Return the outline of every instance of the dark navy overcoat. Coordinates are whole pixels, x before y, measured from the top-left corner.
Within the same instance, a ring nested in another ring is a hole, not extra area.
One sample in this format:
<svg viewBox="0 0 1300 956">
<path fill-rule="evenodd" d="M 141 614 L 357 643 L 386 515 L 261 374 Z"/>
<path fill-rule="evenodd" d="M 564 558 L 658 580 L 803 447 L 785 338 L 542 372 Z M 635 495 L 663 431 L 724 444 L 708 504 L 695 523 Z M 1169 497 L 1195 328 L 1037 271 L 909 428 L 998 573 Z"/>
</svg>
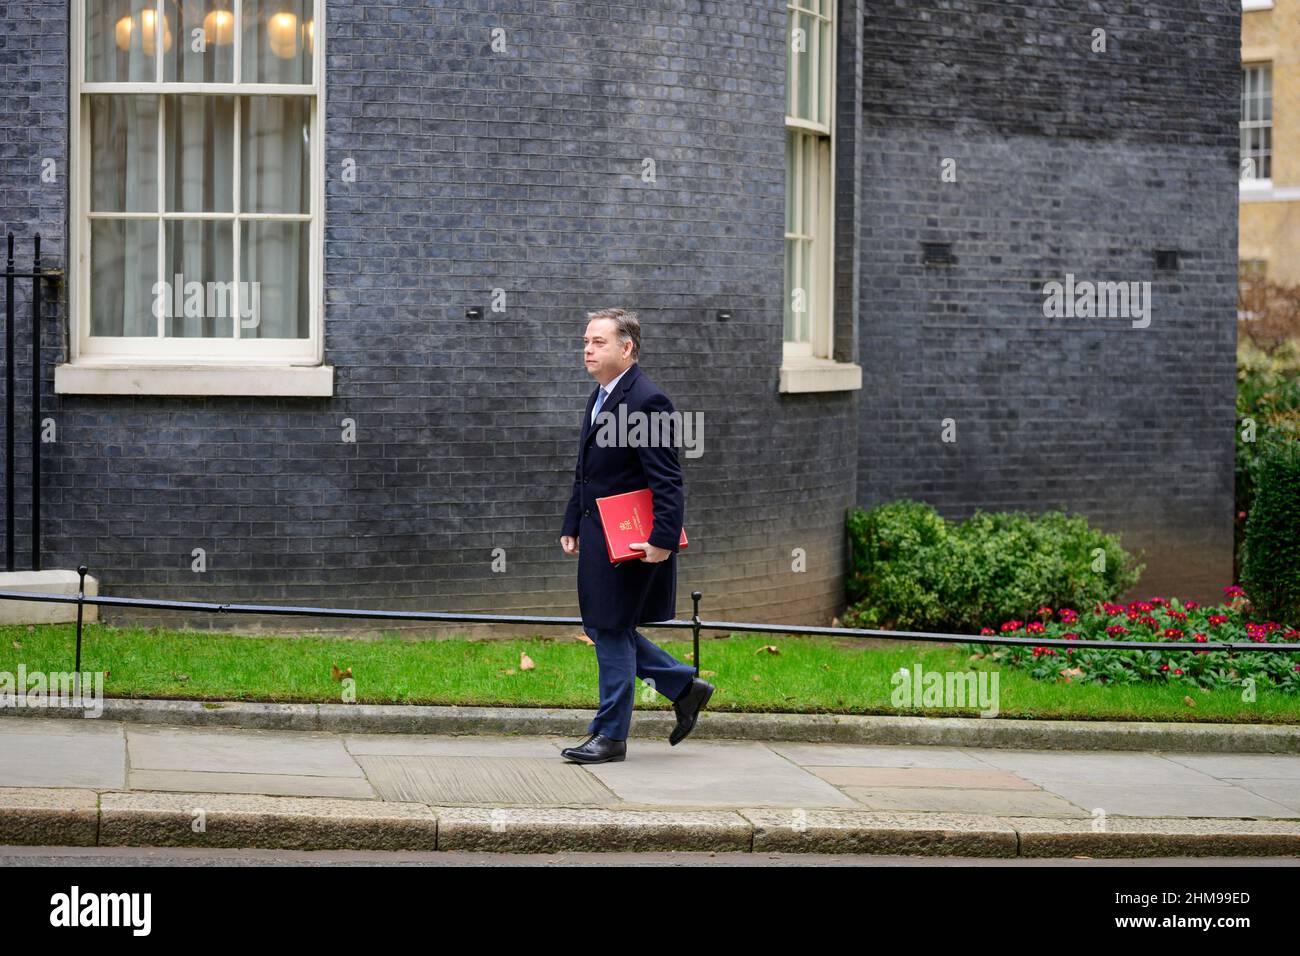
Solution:
<svg viewBox="0 0 1300 956">
<path fill-rule="evenodd" d="M 561 535 L 577 536 L 579 549 L 577 582 L 580 611 L 584 625 L 599 628 L 621 628 L 672 619 L 676 612 L 676 560 L 685 507 L 684 485 L 676 446 L 652 447 L 648 441 L 633 447 L 603 446 L 596 438 L 606 411 L 617 417 L 622 404 L 631 412 L 673 412 L 671 400 L 633 362 L 606 399 L 595 426 L 589 425 L 599 386 L 590 396 L 585 406 L 572 494 L 565 513 Z M 653 527 L 648 543 L 673 552 L 664 562 L 651 563 L 637 559 L 616 564 L 610 562 L 595 502 L 597 498 L 636 490 L 649 486 L 653 497 Z"/>
</svg>

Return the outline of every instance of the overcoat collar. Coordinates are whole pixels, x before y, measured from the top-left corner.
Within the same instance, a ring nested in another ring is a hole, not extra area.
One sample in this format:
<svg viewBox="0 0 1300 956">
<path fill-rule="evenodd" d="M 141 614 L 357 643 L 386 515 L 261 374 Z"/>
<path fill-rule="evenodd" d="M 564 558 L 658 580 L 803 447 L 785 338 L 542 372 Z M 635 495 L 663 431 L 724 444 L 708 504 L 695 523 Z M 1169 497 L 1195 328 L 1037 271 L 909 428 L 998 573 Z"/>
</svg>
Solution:
<svg viewBox="0 0 1300 956">
<path fill-rule="evenodd" d="M 631 385 L 640 374 L 639 363 L 633 362 L 619 380 L 612 392 L 602 404 L 601 411 L 611 410 L 623 399 Z M 589 398 L 583 422 L 583 446 L 585 447 L 597 430 L 592 427 L 591 414 L 600 388 L 599 385 Z"/>
</svg>

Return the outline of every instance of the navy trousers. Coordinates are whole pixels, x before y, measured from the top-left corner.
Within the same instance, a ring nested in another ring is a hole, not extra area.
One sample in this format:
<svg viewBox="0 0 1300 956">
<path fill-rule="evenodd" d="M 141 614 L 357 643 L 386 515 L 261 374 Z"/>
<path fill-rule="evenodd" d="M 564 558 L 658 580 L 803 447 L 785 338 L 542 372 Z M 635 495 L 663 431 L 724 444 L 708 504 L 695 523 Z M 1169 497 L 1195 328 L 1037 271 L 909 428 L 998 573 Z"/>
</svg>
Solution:
<svg viewBox="0 0 1300 956">
<path fill-rule="evenodd" d="M 635 628 L 619 629 L 599 629 L 584 625 L 584 631 L 595 644 L 599 670 L 599 708 L 588 728 L 588 733 L 598 733 L 615 740 L 626 740 L 629 731 L 634 703 L 634 678 L 638 678 L 672 701 L 695 680 L 694 666 L 678 660 L 637 632 Z"/>
</svg>

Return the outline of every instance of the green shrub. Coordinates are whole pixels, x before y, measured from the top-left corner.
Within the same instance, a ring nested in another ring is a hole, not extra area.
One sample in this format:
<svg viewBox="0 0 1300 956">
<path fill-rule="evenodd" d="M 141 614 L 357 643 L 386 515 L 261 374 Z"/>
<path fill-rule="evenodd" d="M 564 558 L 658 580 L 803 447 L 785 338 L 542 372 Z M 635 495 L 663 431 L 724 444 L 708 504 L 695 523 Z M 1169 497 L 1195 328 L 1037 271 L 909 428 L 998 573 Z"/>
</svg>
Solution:
<svg viewBox="0 0 1300 956">
<path fill-rule="evenodd" d="M 1300 623 L 1300 441 L 1271 442 L 1262 452 L 1255 475 L 1256 482 L 1255 497 L 1246 525 L 1242 577 L 1242 582 L 1256 612 L 1262 616 L 1291 623 Z"/>
<path fill-rule="evenodd" d="M 1235 503 L 1237 519 L 1234 523 L 1234 579 L 1241 579 L 1245 522 L 1253 504 L 1259 463 L 1265 452 L 1275 441 L 1300 440 L 1300 342 L 1284 341 L 1267 352 L 1253 344 L 1244 334 L 1239 340 L 1237 361 Z M 1254 425 L 1248 429 L 1247 420 Z"/>
<path fill-rule="evenodd" d="M 1023 513 L 977 513 L 963 523 L 948 523 L 928 504 L 902 499 L 869 510 L 851 509 L 847 522 L 852 555 L 847 591 L 851 605 L 843 623 L 852 627 L 972 631 L 988 620 L 1024 615 L 1043 605 L 1083 607 L 1116 597 L 1136 583 L 1143 568 L 1120 548 L 1118 538 L 1090 528 L 1084 518 L 1051 511 L 1036 517 Z"/>
</svg>

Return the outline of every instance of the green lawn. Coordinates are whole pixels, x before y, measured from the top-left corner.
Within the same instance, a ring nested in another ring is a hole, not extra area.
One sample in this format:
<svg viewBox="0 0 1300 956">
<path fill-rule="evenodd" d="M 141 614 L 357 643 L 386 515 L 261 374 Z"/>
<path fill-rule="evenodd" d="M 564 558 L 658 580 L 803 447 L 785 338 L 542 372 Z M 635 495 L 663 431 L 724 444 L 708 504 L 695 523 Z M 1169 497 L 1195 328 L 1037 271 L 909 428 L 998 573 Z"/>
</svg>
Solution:
<svg viewBox="0 0 1300 956">
<path fill-rule="evenodd" d="M 84 630 L 82 671 L 108 671 L 104 692 L 111 697 L 298 702 L 340 702 L 344 686 L 331 677 L 331 665 L 352 669 L 356 702 L 595 708 L 598 667 L 593 647 L 570 636 L 519 640 L 355 640 L 314 637 L 253 637 L 211 633 L 115 628 L 90 623 Z M 974 715 L 977 709 L 898 709 L 891 704 L 891 674 L 919 663 L 925 671 L 992 670 L 990 665 L 946 645 L 892 646 L 884 650 L 825 638 L 736 635 L 702 640 L 703 675 L 718 688 L 708 709 L 726 711 L 870 714 Z M 1253 702 L 1242 702 L 1239 690 L 1205 691 L 1182 685 L 1112 687 L 1035 681 L 1020 670 L 1004 667 L 999 670 L 1000 717 L 1175 720 L 1264 723 L 1300 723 L 1300 698 L 1264 689 Z M 72 671 L 76 628 L 71 625 L 0 627 L 0 671 Z M 669 701 L 639 686 L 636 707 L 668 709 Z M 690 660 L 689 632 L 676 632 L 687 639 L 659 642 L 679 659 Z M 536 664 L 532 670 L 519 669 L 521 651 Z"/>
</svg>

